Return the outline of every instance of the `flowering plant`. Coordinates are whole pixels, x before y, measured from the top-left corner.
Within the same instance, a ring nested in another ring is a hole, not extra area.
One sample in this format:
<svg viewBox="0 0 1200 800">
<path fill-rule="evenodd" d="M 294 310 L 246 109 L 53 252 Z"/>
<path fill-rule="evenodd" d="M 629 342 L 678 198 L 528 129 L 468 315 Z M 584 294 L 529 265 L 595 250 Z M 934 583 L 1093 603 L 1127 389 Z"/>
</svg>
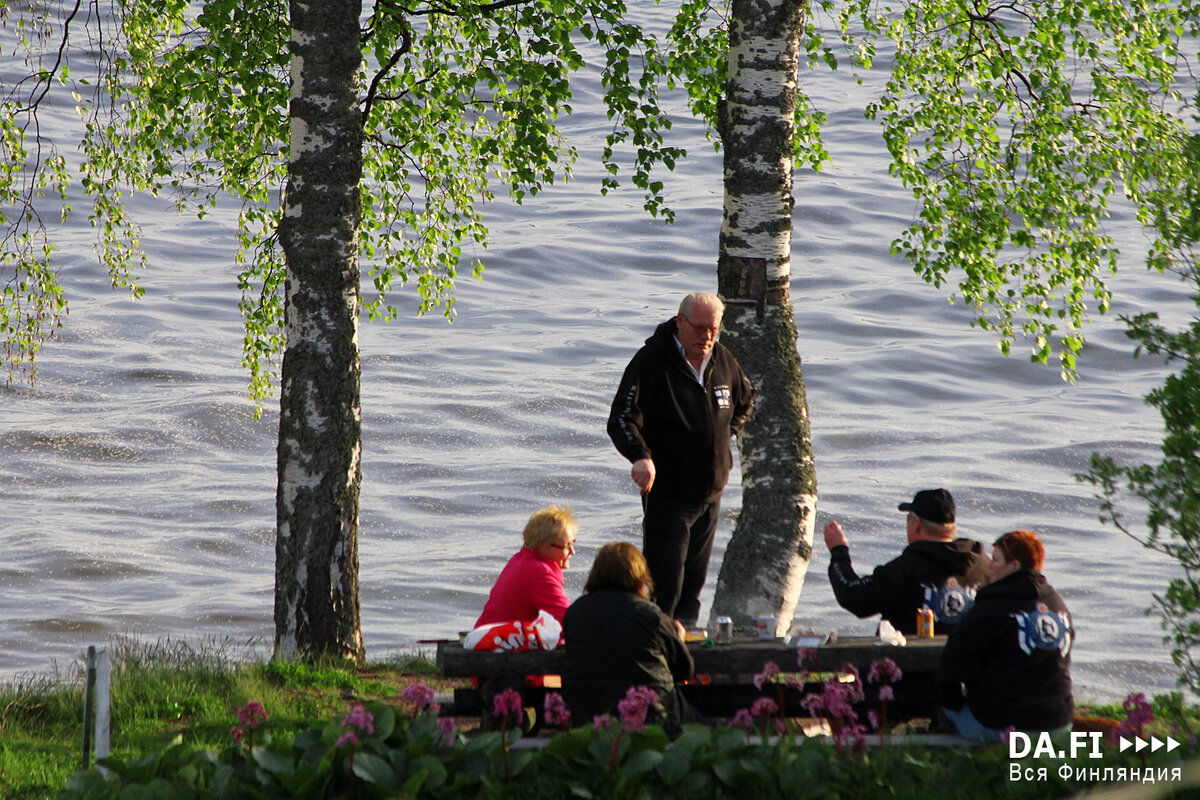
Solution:
<svg viewBox="0 0 1200 800">
<path fill-rule="evenodd" d="M 561 694 L 554 692 L 547 692 L 544 702 L 544 712 L 546 723 L 551 726 L 566 730 L 570 720 L 570 713 Z"/>
<path fill-rule="evenodd" d="M 878 698 L 881 704 L 879 713 L 871 712 L 869 718 L 872 725 L 879 732 L 881 744 L 888 729 L 887 718 L 887 712 L 888 702 L 895 699 L 892 685 L 902 679 L 902 673 L 895 661 L 885 657 L 873 662 L 868 672 L 867 681 L 871 683 L 880 683 Z"/>
<path fill-rule="evenodd" d="M 249 701 L 237 712 L 240 724 L 232 727 L 229 732 L 239 744 L 245 743 L 248 749 L 253 749 L 254 730 L 269 718 L 262 704 L 257 701 Z"/>
<path fill-rule="evenodd" d="M 354 745 L 358 743 L 358 733 L 374 734 L 374 716 L 360 704 L 355 706 L 343 717 L 342 726 L 345 732 L 337 741 L 337 746 L 341 747 L 347 744 Z"/>
<path fill-rule="evenodd" d="M 435 714 L 439 709 L 438 704 L 434 703 L 435 692 L 432 688 L 423 682 L 415 681 L 404 688 L 401 694 L 401 700 L 410 703 L 419 711 L 430 709 Z"/>
<path fill-rule="evenodd" d="M 1110 737 L 1113 742 L 1117 741 L 1119 737 L 1133 738 L 1142 737 L 1145 726 L 1153 722 L 1155 718 L 1152 708 L 1143 693 L 1130 693 L 1123 702 L 1122 706 L 1126 712 L 1126 717 L 1115 730 L 1111 732 Z"/>
<path fill-rule="evenodd" d="M 799 740 L 785 735 L 769 746 L 729 727 L 688 726 L 671 742 L 662 727 L 648 723 L 635 732 L 651 697 L 644 689 L 625 696 L 624 716 L 596 729 L 586 725 L 559 732 L 542 748 L 508 750 L 506 737 L 487 732 L 447 747 L 446 721 L 379 702 L 350 707 L 334 718 L 280 737 L 278 727 L 286 723 L 272 718 L 277 740 L 248 758 L 240 747 L 209 752 L 191 743 L 176 744 L 160 755 L 106 759 L 107 777 L 94 770 L 77 772 L 58 795 L 63 800 L 115 800 L 143 796 L 188 797 L 215 796 L 206 787 L 222 786 L 221 796 L 274 799 L 400 797 L 457 800 L 519 797 L 531 800 L 568 797 L 677 799 L 731 797 L 755 799 L 821 797 L 888 797 L 894 800 L 955 800 L 965 796 L 1031 797 L 1027 787 L 1008 778 L 1012 763 L 1006 749 L 923 748 L 903 745 L 873 752 L 870 758 L 855 758 L 816 737 Z M 1105 767 L 1176 768 L 1181 754 L 1147 748 L 1137 754 L 1106 747 L 1099 762 L 1090 753 L 1071 770 L 1072 778 L 1035 785 L 1038 798 L 1077 796 L 1098 783 Z M 849 684 L 827 682 L 811 701 L 824 714 L 845 715 L 854 690 Z M 752 725 L 773 721 L 778 712 L 771 697 L 762 697 L 743 713 Z M 1130 731 L 1148 724 L 1149 702 L 1134 695 L 1128 701 Z M 252 705 L 239 720 L 261 732 L 265 714 Z M 357 742 L 334 743 L 350 732 Z"/>
<path fill-rule="evenodd" d="M 618 702 L 618 711 L 624 730 L 633 733 L 640 732 L 645 728 L 649 710 L 658 704 L 658 696 L 654 691 L 645 686 L 639 686 L 628 689 L 626 697 Z"/>
</svg>

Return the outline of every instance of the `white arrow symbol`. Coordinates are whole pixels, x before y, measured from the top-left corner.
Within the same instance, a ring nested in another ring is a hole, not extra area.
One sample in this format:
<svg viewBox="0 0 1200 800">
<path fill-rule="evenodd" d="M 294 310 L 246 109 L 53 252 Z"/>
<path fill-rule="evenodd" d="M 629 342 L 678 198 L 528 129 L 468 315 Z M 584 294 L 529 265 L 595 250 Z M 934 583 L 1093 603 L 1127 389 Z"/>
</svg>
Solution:
<svg viewBox="0 0 1200 800">
<path fill-rule="evenodd" d="M 1120 744 L 1119 751 L 1123 752 L 1133 746 L 1131 741 L 1122 736 L 1120 739 Z"/>
<path fill-rule="evenodd" d="M 1162 747 L 1165 743 L 1160 740 L 1156 737 L 1151 737 L 1151 748 L 1152 752 L 1155 752 Z"/>
<path fill-rule="evenodd" d="M 1181 744 L 1175 740 L 1171 737 L 1167 737 L 1167 748 L 1168 752 L 1170 752 L 1177 748 Z"/>
<path fill-rule="evenodd" d="M 1148 742 L 1140 737 L 1136 737 L 1136 741 L 1135 752 L 1140 752 L 1148 746 Z"/>
</svg>

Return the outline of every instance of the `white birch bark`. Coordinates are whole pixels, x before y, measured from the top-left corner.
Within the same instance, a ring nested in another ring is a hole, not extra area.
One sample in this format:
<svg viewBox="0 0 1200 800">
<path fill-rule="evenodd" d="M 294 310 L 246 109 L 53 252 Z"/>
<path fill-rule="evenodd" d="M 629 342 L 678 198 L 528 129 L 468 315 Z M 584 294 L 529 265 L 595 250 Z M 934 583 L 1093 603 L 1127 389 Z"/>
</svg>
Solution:
<svg viewBox="0 0 1200 800">
<path fill-rule="evenodd" d="M 358 91 L 361 57 L 358 0 L 293 1 L 290 6 L 292 67 L 291 124 L 288 175 L 279 234 L 286 261 L 285 300 L 285 350 L 282 364 L 278 465 L 275 611 L 275 649 L 279 657 L 308 660 L 324 655 L 359 660 L 363 657 L 358 589 L 358 513 L 361 473 L 360 360 L 358 346 L 359 280 L 357 233 L 361 216 L 362 133 Z"/>
<path fill-rule="evenodd" d="M 737 629 L 752 630 L 760 613 L 774 616 L 777 636 L 786 634 L 795 612 L 811 552 L 815 521 L 816 485 L 806 401 L 789 292 L 792 221 L 792 155 L 800 31 L 806 4 L 792 0 L 735 0 L 732 8 L 729 67 L 720 133 L 724 147 L 725 199 L 718 266 L 718 291 L 727 302 L 722 339 L 759 390 L 756 408 L 739 439 L 743 486 L 743 505 L 719 574 L 711 614 L 730 615 Z"/>
</svg>

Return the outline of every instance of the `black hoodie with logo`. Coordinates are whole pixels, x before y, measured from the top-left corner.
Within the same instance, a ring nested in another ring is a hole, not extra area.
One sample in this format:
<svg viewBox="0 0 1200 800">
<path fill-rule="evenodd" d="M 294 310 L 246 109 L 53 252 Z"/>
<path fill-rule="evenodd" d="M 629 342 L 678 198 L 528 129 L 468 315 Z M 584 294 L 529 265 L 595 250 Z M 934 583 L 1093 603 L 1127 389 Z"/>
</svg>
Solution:
<svg viewBox="0 0 1200 800">
<path fill-rule="evenodd" d="M 730 352 L 717 342 L 705 370 L 703 387 L 698 383 L 679 350 L 675 336 L 676 322 L 674 317 L 660 325 L 627 366 L 611 407 L 607 430 L 617 450 L 631 462 L 652 457 L 657 472 L 652 490 L 685 502 L 713 501 L 722 493 L 732 465 L 730 438 L 739 433 L 753 406 L 755 390 Z"/>
<path fill-rule="evenodd" d="M 860 577 L 853 569 L 848 546 L 843 545 L 832 548 L 829 579 L 839 605 L 861 619 L 878 613 L 896 629 L 909 636 L 916 634 L 916 613 L 928 603 L 935 611 L 935 634 L 951 633 L 962 614 L 940 613 L 939 604 L 931 601 L 949 589 L 958 589 L 965 600 L 957 603 L 964 613 L 974 593 L 973 589 L 986 578 L 988 562 L 980 542 L 961 538 L 947 542 L 921 540 L 909 544 L 897 558 L 876 568 L 872 574 Z"/>
<path fill-rule="evenodd" d="M 1042 574 L 1022 569 L 979 589 L 974 605 L 948 640 L 941 659 L 939 678 L 943 706 L 957 711 L 965 703 L 979 722 L 994 730 L 1055 731 L 1072 723 L 1074 712 L 1070 671 L 1070 652 L 1075 633 L 1067 607 Z"/>
</svg>

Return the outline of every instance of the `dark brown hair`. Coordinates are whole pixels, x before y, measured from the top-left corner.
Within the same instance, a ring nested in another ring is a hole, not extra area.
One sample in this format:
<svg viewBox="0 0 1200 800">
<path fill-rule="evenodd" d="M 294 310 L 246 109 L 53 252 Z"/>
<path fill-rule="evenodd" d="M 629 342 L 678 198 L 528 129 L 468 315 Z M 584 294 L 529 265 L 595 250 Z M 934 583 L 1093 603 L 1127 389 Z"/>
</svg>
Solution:
<svg viewBox="0 0 1200 800">
<path fill-rule="evenodd" d="M 634 545 L 624 542 L 606 544 L 598 551 L 590 571 L 584 589 L 586 593 L 603 589 L 616 589 L 641 595 L 645 585 L 647 595 L 653 589 L 645 556 Z"/>
<path fill-rule="evenodd" d="M 1040 573 L 1044 562 L 1045 549 L 1035 532 L 1028 530 L 1016 530 L 1004 534 L 994 542 L 994 546 L 1004 554 L 1007 560 L 1018 562 L 1023 567 Z"/>
</svg>

